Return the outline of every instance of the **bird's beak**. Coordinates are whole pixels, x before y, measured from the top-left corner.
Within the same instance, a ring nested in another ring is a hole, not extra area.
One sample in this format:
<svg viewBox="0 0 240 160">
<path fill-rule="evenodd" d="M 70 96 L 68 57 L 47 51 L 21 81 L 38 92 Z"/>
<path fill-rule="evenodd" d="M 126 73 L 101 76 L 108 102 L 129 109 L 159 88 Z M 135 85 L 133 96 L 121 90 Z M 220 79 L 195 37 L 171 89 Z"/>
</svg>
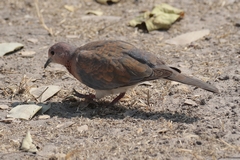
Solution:
<svg viewBox="0 0 240 160">
<path fill-rule="evenodd" d="M 44 66 L 44 69 L 51 63 L 52 59 L 50 57 L 46 62 Z"/>
</svg>

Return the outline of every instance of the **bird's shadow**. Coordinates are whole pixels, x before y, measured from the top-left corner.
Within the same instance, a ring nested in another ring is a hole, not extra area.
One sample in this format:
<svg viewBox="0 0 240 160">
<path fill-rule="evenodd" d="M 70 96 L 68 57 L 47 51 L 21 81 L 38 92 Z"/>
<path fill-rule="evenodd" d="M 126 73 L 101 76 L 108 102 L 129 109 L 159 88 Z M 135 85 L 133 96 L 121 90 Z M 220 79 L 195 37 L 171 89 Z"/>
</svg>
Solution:
<svg viewBox="0 0 240 160">
<path fill-rule="evenodd" d="M 184 123 L 188 123 L 190 124 L 199 120 L 199 118 L 197 117 L 191 117 L 183 113 L 166 111 L 144 111 L 140 109 L 131 109 L 121 105 L 107 106 L 108 102 L 89 103 L 85 101 L 74 101 L 64 100 L 66 101 L 58 102 L 51 102 L 47 103 L 52 106 L 51 107 L 45 114 L 47 114 L 51 116 L 51 117 L 56 116 L 65 118 L 78 117 L 85 117 L 91 119 L 97 118 L 110 119 L 123 119 L 127 117 L 131 117 L 136 119 L 149 120 L 157 120 L 161 118 L 175 122 Z"/>
</svg>

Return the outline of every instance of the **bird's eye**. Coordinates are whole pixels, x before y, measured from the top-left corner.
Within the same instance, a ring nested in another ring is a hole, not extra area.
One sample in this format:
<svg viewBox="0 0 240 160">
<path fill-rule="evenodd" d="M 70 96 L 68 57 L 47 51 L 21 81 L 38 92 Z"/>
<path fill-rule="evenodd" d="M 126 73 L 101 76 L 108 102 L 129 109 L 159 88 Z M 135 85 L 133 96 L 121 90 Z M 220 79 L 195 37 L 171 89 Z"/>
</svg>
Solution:
<svg viewBox="0 0 240 160">
<path fill-rule="evenodd" d="M 56 53 L 53 51 L 50 52 L 52 56 L 53 55 Z"/>
</svg>

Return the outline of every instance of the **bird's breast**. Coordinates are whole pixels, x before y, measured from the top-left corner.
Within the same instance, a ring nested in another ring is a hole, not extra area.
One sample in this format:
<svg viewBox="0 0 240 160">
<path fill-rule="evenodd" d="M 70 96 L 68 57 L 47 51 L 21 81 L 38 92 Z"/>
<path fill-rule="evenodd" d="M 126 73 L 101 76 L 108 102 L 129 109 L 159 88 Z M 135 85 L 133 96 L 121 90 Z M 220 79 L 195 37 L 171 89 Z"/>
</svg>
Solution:
<svg viewBox="0 0 240 160">
<path fill-rule="evenodd" d="M 81 82 L 82 82 L 82 80 L 80 76 L 77 71 L 77 66 L 73 63 L 67 63 L 65 66 L 69 72 L 70 73 L 78 80 Z"/>
</svg>

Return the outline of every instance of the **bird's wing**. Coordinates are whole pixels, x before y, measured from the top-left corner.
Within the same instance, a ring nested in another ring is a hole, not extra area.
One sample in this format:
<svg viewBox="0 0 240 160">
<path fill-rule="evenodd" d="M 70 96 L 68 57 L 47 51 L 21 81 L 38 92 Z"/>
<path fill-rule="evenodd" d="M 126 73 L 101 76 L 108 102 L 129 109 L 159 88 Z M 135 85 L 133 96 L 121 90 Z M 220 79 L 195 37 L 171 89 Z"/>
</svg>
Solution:
<svg viewBox="0 0 240 160">
<path fill-rule="evenodd" d="M 154 56 L 144 55 L 144 52 L 129 44 L 125 42 L 119 41 L 96 41 L 79 48 L 75 51 L 76 65 L 77 74 L 81 77 L 81 82 L 94 89 L 103 90 L 113 89 L 115 88 L 133 85 L 146 80 L 153 75 L 153 71 L 154 63 L 156 63 L 156 57 Z M 162 75 L 168 74 L 163 71 Z"/>
</svg>

